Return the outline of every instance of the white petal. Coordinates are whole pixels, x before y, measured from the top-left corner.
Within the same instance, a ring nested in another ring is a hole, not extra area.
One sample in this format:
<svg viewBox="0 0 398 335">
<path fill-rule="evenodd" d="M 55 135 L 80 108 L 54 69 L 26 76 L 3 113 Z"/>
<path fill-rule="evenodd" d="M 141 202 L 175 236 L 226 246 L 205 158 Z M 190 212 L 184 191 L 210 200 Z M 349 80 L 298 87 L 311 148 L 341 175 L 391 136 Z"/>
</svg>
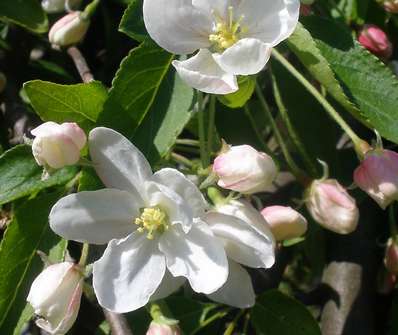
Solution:
<svg viewBox="0 0 398 335">
<path fill-rule="evenodd" d="M 211 34 L 212 24 L 211 19 L 206 12 L 192 6 L 191 0 L 145 0 L 143 6 L 144 21 L 147 30 L 152 39 L 163 48 L 172 53 L 183 54 L 189 54 L 200 48 L 205 48 L 210 45 L 209 36 Z"/>
<path fill-rule="evenodd" d="M 221 54 L 213 54 L 214 59 L 221 68 L 226 72 L 236 75 L 251 75 L 260 72 L 265 66 L 271 55 L 272 48 L 268 45 L 257 39 L 251 38 L 246 38 L 240 40 Z"/>
<path fill-rule="evenodd" d="M 233 74 L 227 73 L 220 68 L 213 58 L 211 52 L 206 49 L 201 49 L 196 55 L 184 61 L 173 61 L 173 65 L 182 79 L 190 86 L 206 93 L 217 94 L 227 94 L 232 93 L 238 90 L 238 86 L 236 77 Z"/>
<path fill-rule="evenodd" d="M 187 202 L 171 189 L 161 184 L 154 182 L 147 182 L 146 186 L 148 197 L 148 206 L 153 207 L 158 206 L 167 213 L 168 219 L 171 224 L 180 224 L 183 228 L 184 232 L 188 232 L 191 228 L 193 221 L 193 214 L 191 209 Z"/>
<path fill-rule="evenodd" d="M 209 16 L 213 16 L 215 14 L 220 17 L 222 18 L 226 18 L 228 6 L 230 5 L 230 0 L 192 0 L 192 3 L 194 6 L 206 11 Z"/>
<path fill-rule="evenodd" d="M 214 235 L 223 242 L 228 257 L 236 261 L 237 262 L 253 268 L 268 268 L 272 266 L 275 260 L 274 245 L 273 240 L 271 235 L 268 237 L 261 234 L 252 226 L 237 217 L 229 215 L 213 212 L 209 212 L 204 219 L 211 229 Z"/>
<path fill-rule="evenodd" d="M 95 244 L 104 244 L 115 238 L 121 238 L 125 237 L 135 230 L 134 219 L 139 216 L 139 208 L 143 206 L 140 199 L 127 192 L 113 189 L 104 189 L 99 191 L 83 192 L 69 195 L 59 200 L 52 208 L 49 219 L 51 229 L 56 233 L 66 239 Z"/>
<path fill-rule="evenodd" d="M 155 292 L 161 282 L 166 270 L 165 259 L 158 249 L 158 245 L 156 241 L 152 241 L 147 239 L 145 234 L 135 232 L 125 239 L 121 240 L 112 240 L 109 244 L 102 257 L 98 261 L 94 263 L 93 272 L 93 285 L 98 300 L 101 306 L 116 313 L 124 313 L 135 310 L 147 304 L 151 295 Z"/>
<path fill-rule="evenodd" d="M 245 269 L 235 262 L 230 260 L 229 263 L 229 275 L 227 281 L 220 289 L 213 293 L 207 296 L 213 301 L 229 305 L 235 307 L 243 309 L 252 307 L 255 303 L 255 295 L 253 287 L 250 276 Z"/>
<path fill-rule="evenodd" d="M 183 199 L 184 199 L 191 208 L 194 217 L 199 217 L 203 215 L 205 210 L 208 206 L 202 194 L 199 190 L 196 185 L 189 180 L 180 172 L 175 169 L 168 168 L 164 168 L 154 174 L 153 179 L 156 182 L 164 185 L 173 190 Z"/>
<path fill-rule="evenodd" d="M 191 286 L 196 292 L 209 294 L 215 291 L 225 283 L 228 275 L 228 265 L 226 256 L 222 245 L 213 235 L 209 227 L 202 221 L 196 220 L 188 234 L 185 234 L 178 225 L 166 231 L 160 239 L 159 247 L 166 257 L 167 266 L 173 276 L 185 276 L 189 281 Z"/>
<path fill-rule="evenodd" d="M 292 34 L 297 24 L 299 16 L 300 0 L 251 0 L 249 1 L 240 1 L 236 14 L 238 18 L 242 14 L 244 17 L 243 24 L 247 31 L 245 37 L 257 38 L 266 43 L 275 46 Z"/>
<path fill-rule="evenodd" d="M 170 272 L 167 269 L 161 283 L 155 292 L 150 298 L 150 301 L 154 301 L 158 300 L 163 299 L 174 293 L 185 283 L 186 279 L 183 277 L 176 277 L 172 276 Z"/>
<path fill-rule="evenodd" d="M 90 155 L 97 173 L 105 185 L 110 188 L 114 188 L 131 192 L 135 191 L 142 196 L 145 192 L 144 185 L 145 181 L 150 179 L 152 175 L 151 167 L 146 159 L 143 155 L 126 137 L 111 129 L 100 127 L 92 130 L 89 135 L 89 143 Z"/>
</svg>

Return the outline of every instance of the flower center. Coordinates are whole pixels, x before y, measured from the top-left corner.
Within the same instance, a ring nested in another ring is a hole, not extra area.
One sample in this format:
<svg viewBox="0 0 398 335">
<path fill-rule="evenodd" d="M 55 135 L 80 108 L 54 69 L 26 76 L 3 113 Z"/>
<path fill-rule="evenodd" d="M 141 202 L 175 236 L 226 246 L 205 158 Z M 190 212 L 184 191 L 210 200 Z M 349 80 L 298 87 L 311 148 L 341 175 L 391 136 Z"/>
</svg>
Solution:
<svg viewBox="0 0 398 335">
<path fill-rule="evenodd" d="M 145 208 L 143 209 L 140 217 L 135 219 L 135 224 L 139 226 L 138 231 L 142 233 L 147 232 L 147 238 L 151 240 L 154 238 L 154 233 L 157 232 L 161 233 L 168 229 L 169 227 L 167 214 L 164 211 L 157 207 L 153 207 L 151 208 Z"/>
<path fill-rule="evenodd" d="M 230 47 L 236 43 L 240 38 L 240 34 L 243 30 L 241 23 L 244 17 L 243 14 L 236 22 L 234 19 L 234 9 L 231 5 L 228 9 L 228 18 L 227 22 L 220 16 L 217 13 L 213 12 L 216 21 L 215 30 L 213 34 L 209 35 L 209 40 L 218 51 L 222 51 Z"/>
</svg>

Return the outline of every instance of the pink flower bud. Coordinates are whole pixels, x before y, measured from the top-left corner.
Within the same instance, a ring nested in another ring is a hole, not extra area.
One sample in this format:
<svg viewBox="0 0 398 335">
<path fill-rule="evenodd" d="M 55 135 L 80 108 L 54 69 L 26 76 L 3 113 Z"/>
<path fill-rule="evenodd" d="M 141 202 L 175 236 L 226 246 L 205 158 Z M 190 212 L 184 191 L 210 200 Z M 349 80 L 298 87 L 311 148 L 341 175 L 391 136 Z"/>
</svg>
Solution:
<svg viewBox="0 0 398 335">
<path fill-rule="evenodd" d="M 374 150 L 367 153 L 364 159 L 354 172 L 354 180 L 357 185 L 378 203 L 381 208 L 384 209 L 395 200 L 398 200 L 398 154 L 389 150 Z"/>
<path fill-rule="evenodd" d="M 358 40 L 362 45 L 364 47 L 374 54 L 382 58 L 387 59 L 391 57 L 393 49 L 392 45 L 385 32 L 378 27 L 374 25 L 365 25 L 359 35 Z"/>
<path fill-rule="evenodd" d="M 170 325 L 158 323 L 154 321 L 152 321 L 147 331 L 146 335 L 180 335 L 181 333 L 179 327 L 176 325 Z"/>
<path fill-rule="evenodd" d="M 89 27 L 90 21 L 83 17 L 83 13 L 79 11 L 75 11 L 66 15 L 56 22 L 51 28 L 49 32 L 49 40 L 51 44 L 62 47 L 68 46 L 80 42 L 84 37 Z"/>
<path fill-rule="evenodd" d="M 328 179 L 326 180 L 317 180 L 313 182 L 309 190 L 309 196 L 306 203 L 308 209 L 314 220 L 327 229 L 340 234 L 348 234 L 354 231 L 357 226 L 359 218 L 359 211 L 356 205 L 356 201 L 348 193 L 335 179 Z"/>
<path fill-rule="evenodd" d="M 301 4 L 300 9 L 300 15 L 303 16 L 308 16 L 312 14 L 312 10 L 311 5 Z"/>
<path fill-rule="evenodd" d="M 68 165 L 74 165 L 80 160 L 80 151 L 85 145 L 87 139 L 83 130 L 75 123 L 64 123 L 60 125 L 54 122 L 47 122 L 32 130 L 31 133 L 36 137 L 33 141 L 32 148 L 33 155 L 37 163 L 41 166 L 48 166 L 55 169 L 58 169 Z"/>
<path fill-rule="evenodd" d="M 78 314 L 83 287 L 84 278 L 77 265 L 70 262 L 64 262 L 48 266 L 35 280 L 31 287 L 27 300 L 32 306 L 36 314 L 40 317 L 36 322 L 37 326 L 43 329 L 50 334 L 65 334 L 72 326 L 76 320 Z"/>
<path fill-rule="evenodd" d="M 384 262 L 386 268 L 391 274 L 398 275 L 398 246 L 396 242 L 395 243 L 391 237 L 388 241 L 385 253 Z"/>
<path fill-rule="evenodd" d="M 230 147 L 228 151 L 219 155 L 214 161 L 213 170 L 219 179 L 218 184 L 220 187 L 242 193 L 249 194 L 265 191 L 273 182 L 277 174 L 277 168 L 271 157 L 264 153 L 259 152 L 249 145 L 243 145 Z"/>
<path fill-rule="evenodd" d="M 307 230 L 307 221 L 301 214 L 290 207 L 278 206 L 271 206 L 263 209 L 261 213 L 268 223 L 272 232 L 274 236 L 277 241 L 281 241 L 301 237 Z"/>
<path fill-rule="evenodd" d="M 382 4 L 385 10 L 386 11 L 394 14 L 398 13 L 398 0 L 385 0 Z"/>
</svg>

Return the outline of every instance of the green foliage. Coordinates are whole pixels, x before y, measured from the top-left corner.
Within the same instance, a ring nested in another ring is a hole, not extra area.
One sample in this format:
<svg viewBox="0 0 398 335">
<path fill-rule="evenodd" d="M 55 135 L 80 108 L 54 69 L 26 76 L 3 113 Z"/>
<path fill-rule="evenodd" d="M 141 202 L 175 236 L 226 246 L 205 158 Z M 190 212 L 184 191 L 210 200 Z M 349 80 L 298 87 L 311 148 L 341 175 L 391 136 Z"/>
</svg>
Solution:
<svg viewBox="0 0 398 335">
<path fill-rule="evenodd" d="M 226 95 L 222 95 L 218 96 L 218 100 L 225 105 L 230 108 L 240 108 L 244 106 L 250 99 L 255 89 L 256 82 L 256 78 L 253 76 L 245 76 L 238 79 L 239 91 Z"/>
<path fill-rule="evenodd" d="M 85 84 L 63 85 L 37 80 L 24 83 L 24 89 L 34 109 L 43 121 L 66 122 L 76 122 L 86 129 L 92 128 L 102 110 L 108 95 L 104 86 L 99 82 L 93 82 Z"/>
<path fill-rule="evenodd" d="M 60 261 L 63 257 L 63 252 L 66 246 L 65 242 L 63 241 L 50 230 L 47 223 L 47 218 L 51 207 L 59 197 L 61 193 L 52 193 L 54 194 L 43 195 L 18 205 L 14 211 L 14 216 L 4 236 L 0 245 L 0 334 L 18 334 L 18 328 L 22 326 L 24 322 L 29 319 L 32 314 L 32 310 L 26 306 L 26 299 L 31 283 L 43 267 L 42 263 L 36 252 L 39 250 L 52 255 L 52 261 Z M 17 329 L 13 329 L 18 325 Z"/>
<path fill-rule="evenodd" d="M 351 113 L 371 127 L 377 129 L 382 136 L 398 144 L 398 109 L 396 108 L 398 99 L 398 80 L 382 62 L 359 45 L 352 37 L 348 30 L 334 21 L 314 16 L 302 18 L 303 25 L 312 35 L 318 49 L 329 64 L 346 95 L 358 107 L 358 111 L 348 108 Z M 331 73 L 327 70 L 320 71 L 321 75 L 316 75 L 315 64 L 321 68 L 319 54 L 317 50 L 311 52 L 314 57 L 300 55 L 300 60 L 311 69 L 316 78 L 331 91 L 331 94 L 341 102 L 342 98 L 338 96 L 336 87 L 330 79 L 330 75 L 324 77 L 324 73 Z M 305 48 L 303 52 L 311 53 L 310 49 Z M 294 52 L 302 50 L 293 47 Z"/>
<path fill-rule="evenodd" d="M 0 0 L 0 20 L 17 24 L 30 30 L 37 33 L 42 33 L 48 31 L 48 22 L 47 17 L 40 5 L 39 1 L 35 0 Z"/>
<path fill-rule="evenodd" d="M 43 189 L 55 186 L 63 185 L 73 178 L 77 172 L 75 167 L 68 167 L 57 171 L 47 179 L 43 181 L 41 179 L 43 171 L 42 167 L 38 166 L 32 155 L 31 148 L 26 145 L 19 145 L 4 153 L 0 158 L 0 204 L 4 204 L 29 195 L 37 193 Z"/>
<path fill-rule="evenodd" d="M 148 37 L 144 23 L 142 10 L 143 2 L 142 0 L 132 0 L 125 12 L 120 23 L 119 30 L 120 31 L 126 34 L 133 39 L 140 42 L 144 41 L 144 39 Z"/>
<path fill-rule="evenodd" d="M 146 39 L 139 47 L 131 51 L 129 55 L 124 59 L 113 81 L 109 96 L 104 106 L 103 112 L 99 116 L 97 124 L 113 128 L 127 136 L 131 136 L 139 126 L 152 106 L 160 86 L 170 66 L 173 56 Z"/>
<path fill-rule="evenodd" d="M 258 333 L 258 335 L 289 335 L 293 334 L 298 335 L 321 335 L 320 329 L 317 323 L 305 306 L 293 299 L 276 290 L 263 293 L 257 300 L 257 302 L 252 312 L 252 322 Z"/>
<path fill-rule="evenodd" d="M 166 154 L 167 154 L 186 125 L 189 121 L 192 115 L 194 93 L 193 89 L 184 84 L 174 71 L 170 71 L 163 81 L 155 100 L 151 108 L 148 112 L 143 121 L 134 134 L 132 140 L 142 151 L 151 163 L 155 163 Z"/>
</svg>

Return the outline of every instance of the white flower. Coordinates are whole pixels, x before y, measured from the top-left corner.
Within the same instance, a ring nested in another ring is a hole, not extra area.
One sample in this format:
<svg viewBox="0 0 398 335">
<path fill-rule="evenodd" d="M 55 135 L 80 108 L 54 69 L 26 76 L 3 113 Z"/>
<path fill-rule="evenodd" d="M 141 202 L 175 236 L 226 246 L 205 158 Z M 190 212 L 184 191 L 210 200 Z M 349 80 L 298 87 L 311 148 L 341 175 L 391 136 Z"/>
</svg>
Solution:
<svg viewBox="0 0 398 335">
<path fill-rule="evenodd" d="M 80 150 L 86 145 L 86 136 L 83 130 L 75 123 L 68 123 L 58 124 L 54 122 L 47 122 L 30 131 L 35 137 L 32 144 L 32 153 L 37 163 L 41 166 L 50 166 L 51 168 L 58 169 L 68 165 L 74 165 L 80 160 Z"/>
<path fill-rule="evenodd" d="M 181 54 L 190 54 L 199 49 L 200 51 L 193 57 L 185 61 L 174 61 L 173 64 L 181 77 L 191 86 L 204 92 L 219 94 L 228 94 L 238 90 L 236 75 L 251 75 L 260 72 L 269 60 L 272 48 L 288 37 L 294 30 L 298 21 L 300 0 L 144 0 L 144 21 L 149 34 L 161 47 L 172 53 Z"/>
<path fill-rule="evenodd" d="M 68 262 L 64 262 L 48 266 L 36 279 L 32 284 L 27 300 L 32 306 L 36 314 L 41 317 L 36 322 L 36 324 L 50 334 L 55 335 L 59 335 L 66 334 L 73 325 L 76 320 L 79 310 L 81 297 L 83 290 L 83 284 L 84 278 L 79 268 L 74 263 Z"/>
<path fill-rule="evenodd" d="M 96 244 L 108 244 L 103 256 L 93 264 L 93 286 L 99 302 L 105 308 L 120 313 L 131 311 L 144 306 L 154 293 L 166 296 L 175 290 L 174 280 L 168 285 L 157 290 L 164 276 L 169 276 L 168 271 L 175 277 L 186 277 L 196 292 L 212 293 L 225 283 L 228 273 L 227 259 L 222 246 L 213 236 L 211 230 L 200 218 L 204 213 L 206 206 L 205 200 L 197 187 L 182 174 L 173 169 L 165 168 L 153 174 L 149 164 L 141 152 L 119 133 L 107 128 L 96 128 L 89 134 L 89 143 L 90 155 L 97 173 L 103 182 L 109 188 L 103 190 L 73 194 L 63 198 L 54 206 L 50 214 L 50 226 L 58 234 L 67 239 Z"/>
<path fill-rule="evenodd" d="M 222 241 L 228 257 L 229 263 L 229 275 L 227 281 L 220 289 L 213 293 L 208 295 L 209 298 L 217 302 L 223 303 L 240 308 L 248 308 L 253 306 L 255 302 L 255 295 L 249 274 L 240 264 L 253 268 L 268 268 L 272 267 L 275 261 L 275 241 L 266 221 L 261 214 L 249 202 L 242 200 L 234 200 L 224 205 L 216 206 L 215 211 L 209 212 L 206 216 L 205 220 L 209 225 L 216 237 Z"/>
<path fill-rule="evenodd" d="M 255 303 L 255 295 L 250 276 L 248 273 L 240 264 L 253 268 L 269 268 L 275 263 L 275 241 L 267 223 L 259 211 L 247 202 L 243 200 L 235 201 L 216 207 L 216 209 L 207 213 L 204 219 L 211 229 L 215 237 L 218 238 L 223 245 L 228 256 L 229 270 L 228 278 L 224 285 L 215 292 L 207 295 L 211 300 L 239 308 L 247 308 L 252 307 Z M 151 298 L 151 300 L 160 299 L 166 297 L 162 293 L 162 288 L 170 288 L 170 283 L 173 282 L 173 291 L 175 291 L 184 284 L 185 280 L 182 278 L 173 278 L 169 273 L 162 282 L 156 295 Z"/>
</svg>

